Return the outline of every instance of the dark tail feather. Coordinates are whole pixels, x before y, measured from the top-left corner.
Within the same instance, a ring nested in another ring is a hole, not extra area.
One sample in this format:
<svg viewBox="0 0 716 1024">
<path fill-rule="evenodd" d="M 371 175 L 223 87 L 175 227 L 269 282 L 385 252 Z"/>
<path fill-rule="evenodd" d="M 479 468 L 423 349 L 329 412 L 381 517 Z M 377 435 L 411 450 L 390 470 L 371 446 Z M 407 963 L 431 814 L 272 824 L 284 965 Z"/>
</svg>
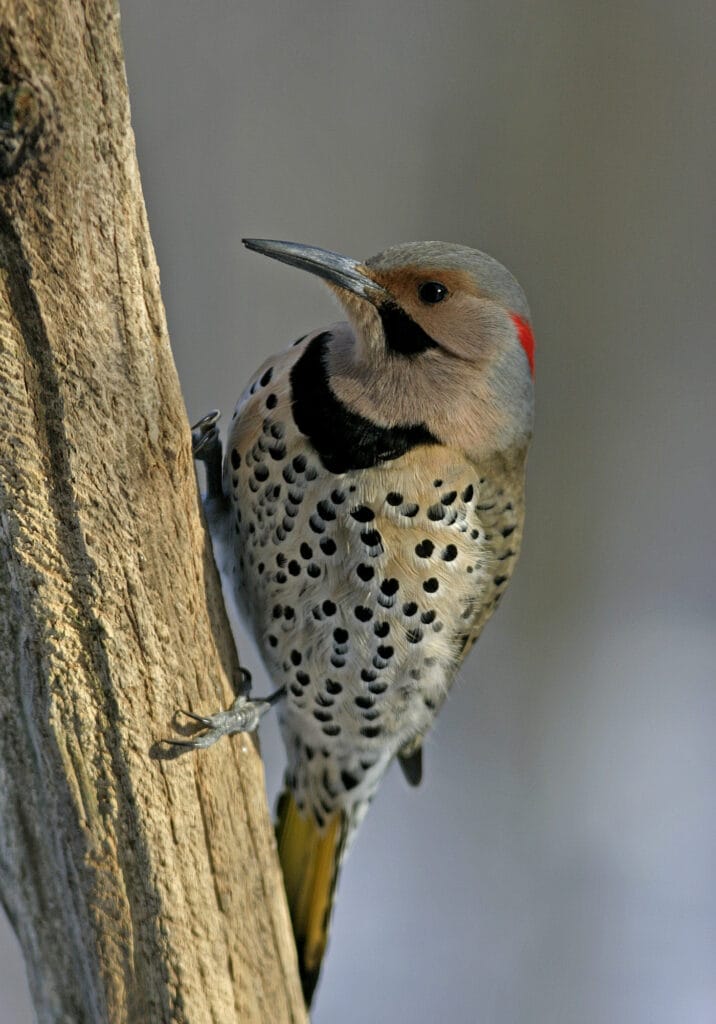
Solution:
<svg viewBox="0 0 716 1024">
<path fill-rule="evenodd" d="M 300 815 L 290 791 L 284 790 L 278 800 L 276 829 L 279 855 L 298 954 L 300 972 L 306 1006 L 309 1006 L 316 986 L 326 945 L 336 883 L 347 831 L 345 815 L 340 811 L 330 818 L 321 832 L 313 819 Z"/>
<path fill-rule="evenodd" d="M 398 760 L 401 768 L 406 779 L 411 786 L 418 786 L 422 779 L 423 768 L 422 755 L 422 744 L 414 748 L 408 747 L 398 752 Z"/>
</svg>

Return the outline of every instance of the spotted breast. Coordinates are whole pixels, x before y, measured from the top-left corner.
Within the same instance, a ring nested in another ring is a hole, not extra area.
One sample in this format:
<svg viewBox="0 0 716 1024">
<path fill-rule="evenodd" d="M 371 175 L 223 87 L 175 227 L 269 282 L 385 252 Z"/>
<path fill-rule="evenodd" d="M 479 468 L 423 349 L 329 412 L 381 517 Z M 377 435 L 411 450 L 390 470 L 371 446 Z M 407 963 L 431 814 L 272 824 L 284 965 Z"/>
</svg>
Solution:
<svg viewBox="0 0 716 1024">
<path fill-rule="evenodd" d="M 262 366 L 237 406 L 228 446 L 225 485 L 231 497 L 236 549 L 236 592 L 273 678 L 286 684 L 289 693 L 279 712 L 289 760 L 287 778 L 300 812 L 311 814 L 320 826 L 339 808 L 358 819 L 393 757 L 425 735 L 463 657 L 498 602 L 511 571 L 520 540 L 521 483 L 499 467 L 499 486 L 456 450 L 436 443 L 403 443 L 404 452 L 393 459 L 365 467 L 353 465 L 364 456 L 345 443 L 345 425 L 336 421 L 325 425 L 328 458 L 307 442 L 295 423 L 303 363 L 312 362 L 316 345 L 331 343 L 331 331 L 301 338 L 285 355 Z M 334 473 L 323 463 L 340 461 Z"/>
</svg>

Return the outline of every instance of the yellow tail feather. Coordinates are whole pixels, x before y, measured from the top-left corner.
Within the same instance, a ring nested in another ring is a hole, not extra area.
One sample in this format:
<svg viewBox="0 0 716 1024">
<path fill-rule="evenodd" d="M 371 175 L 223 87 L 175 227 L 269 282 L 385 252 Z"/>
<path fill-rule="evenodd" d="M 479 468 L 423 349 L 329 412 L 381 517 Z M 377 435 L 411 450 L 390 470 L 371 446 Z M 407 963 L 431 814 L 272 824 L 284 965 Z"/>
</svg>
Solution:
<svg viewBox="0 0 716 1024">
<path fill-rule="evenodd" d="M 338 869 L 343 848 L 345 831 L 343 812 L 332 815 L 321 832 L 314 820 L 299 813 L 292 795 L 286 789 L 280 796 L 277 809 L 277 836 L 278 850 L 299 959 L 299 966 L 305 1001 L 309 1007 L 317 981 L 326 945 Z"/>
</svg>

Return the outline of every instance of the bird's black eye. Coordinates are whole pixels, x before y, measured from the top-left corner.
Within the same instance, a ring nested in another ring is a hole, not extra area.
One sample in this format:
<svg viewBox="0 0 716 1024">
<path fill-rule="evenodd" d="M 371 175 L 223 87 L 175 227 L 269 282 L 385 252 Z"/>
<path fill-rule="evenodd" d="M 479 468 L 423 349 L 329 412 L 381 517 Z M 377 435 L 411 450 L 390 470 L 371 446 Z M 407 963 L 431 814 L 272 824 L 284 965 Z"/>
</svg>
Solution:
<svg viewBox="0 0 716 1024">
<path fill-rule="evenodd" d="M 434 304 L 440 302 L 448 295 L 448 288 L 440 282 L 430 281 L 419 284 L 418 291 L 419 297 L 423 303 Z"/>
</svg>

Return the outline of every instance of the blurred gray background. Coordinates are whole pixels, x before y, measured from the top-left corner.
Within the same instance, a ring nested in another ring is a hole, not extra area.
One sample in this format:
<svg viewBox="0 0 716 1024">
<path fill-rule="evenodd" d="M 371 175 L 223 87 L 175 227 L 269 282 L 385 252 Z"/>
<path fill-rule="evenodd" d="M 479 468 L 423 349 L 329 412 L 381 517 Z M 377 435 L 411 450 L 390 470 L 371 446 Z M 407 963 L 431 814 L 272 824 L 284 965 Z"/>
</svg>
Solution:
<svg viewBox="0 0 716 1024">
<path fill-rule="evenodd" d="M 427 745 L 426 781 L 414 792 L 392 771 L 369 815 L 343 873 L 330 948 L 313 1018 L 316 1024 L 433 1024 L 712 1024 L 716 1023 L 715 593 L 715 339 L 716 7 L 706 2 L 424 2 L 121 0 L 128 73 L 141 170 L 175 354 L 192 419 L 219 405 L 228 416 L 247 376 L 268 354 L 338 314 L 318 280 L 243 251 L 241 235 L 286 238 L 365 257 L 396 241 L 440 238 L 485 248 L 514 270 L 531 299 L 537 342 L 538 418 L 530 464 L 526 547 L 510 592 L 470 660 Z M 15 939 L 7 929 L 0 937 L 0 1023 L 32 1020 Z M 273 722 L 261 734 L 272 792 L 281 776 L 282 753 Z M 241 649 L 261 694 L 270 687 L 246 642 Z"/>
</svg>

